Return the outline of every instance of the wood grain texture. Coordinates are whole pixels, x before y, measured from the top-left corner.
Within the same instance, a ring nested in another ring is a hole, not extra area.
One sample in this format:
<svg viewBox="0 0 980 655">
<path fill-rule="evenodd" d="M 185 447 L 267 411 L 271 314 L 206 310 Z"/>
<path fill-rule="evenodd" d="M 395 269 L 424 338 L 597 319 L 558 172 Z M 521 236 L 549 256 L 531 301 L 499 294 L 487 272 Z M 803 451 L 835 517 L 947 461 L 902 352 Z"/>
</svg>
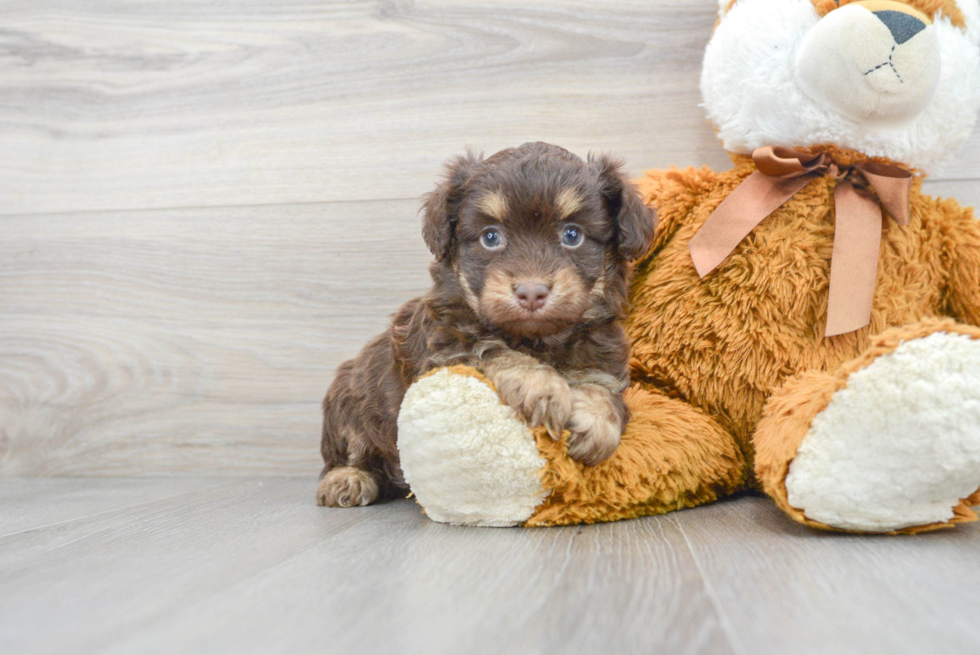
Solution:
<svg viewBox="0 0 980 655">
<path fill-rule="evenodd" d="M 451 653 L 698 653 L 779 655 L 820 653 L 971 654 L 977 642 L 975 553 L 980 543 L 980 525 L 912 538 L 878 538 L 816 533 L 791 523 L 765 498 L 743 497 L 669 515 L 594 526 L 524 530 L 451 527 L 430 522 L 410 500 L 351 510 L 317 508 L 313 502 L 314 477 L 253 480 L 171 479 L 169 497 L 160 497 L 156 480 L 18 480 L 17 494 L 37 495 L 33 507 L 41 513 L 57 502 L 50 483 L 73 483 L 76 497 L 60 521 L 0 538 L 0 650 L 12 653 L 340 653 L 344 652 Z M 0 485 L 0 526 L 17 515 L 8 504 L 13 485 Z"/>
<path fill-rule="evenodd" d="M 622 652 L 731 653 L 683 536 L 672 522 L 660 519 L 556 530 L 464 529 L 432 523 L 411 500 L 352 510 L 320 509 L 313 502 L 314 479 L 268 479 L 264 481 L 239 481 L 204 489 L 188 487 L 184 494 L 0 539 L 0 644 L 7 652 L 146 653 L 392 652 L 407 653 L 499 652 L 562 653 Z M 7 511 L 0 501 L 0 521 Z"/>
<path fill-rule="evenodd" d="M 960 528 L 908 538 L 875 537 L 821 533 L 789 521 L 764 498 L 744 498 L 737 501 L 720 503 L 669 515 L 688 540 L 707 588 L 722 609 L 736 652 L 752 653 L 764 642 L 767 653 L 858 655 L 873 653 L 976 653 L 980 629 L 977 617 L 980 574 L 974 560 L 980 541 L 980 524 L 966 524 Z"/>
<path fill-rule="evenodd" d="M 0 250 L 0 469 L 6 475 L 151 474 L 201 472 L 215 475 L 254 472 L 307 474 L 319 470 L 320 403 L 336 367 L 386 326 L 388 314 L 427 287 L 429 254 L 422 243 L 414 201 L 319 205 L 4 218 L 5 235 Z"/>
<path fill-rule="evenodd" d="M 633 173 L 655 166 L 705 164 L 724 166 L 727 160 L 697 104 L 701 55 L 715 19 L 716 0 L 647 1 L 480 0 L 297 2 L 157 0 L 68 3 L 57 0 L 4 0 L 0 5 L 0 142 L 6 155 L 0 162 L 0 213 L 242 205 L 416 197 L 430 186 L 434 171 L 446 157 L 468 145 L 489 151 L 531 140 L 554 141 L 575 151 L 610 150 L 624 157 Z M 948 169 L 951 179 L 975 179 L 980 173 L 980 135 L 975 134 Z"/>
<path fill-rule="evenodd" d="M 485 652 L 568 653 L 624 652 L 731 653 L 680 533 L 664 522 L 643 521 L 567 530 L 541 531 L 466 529 L 430 523 L 412 506 L 403 505 L 396 511 L 364 522 L 328 542 L 310 548 L 253 577 L 185 607 L 164 622 L 114 646 L 108 653 L 172 651 L 194 645 L 210 652 L 271 652 L 284 641 L 282 626 L 291 625 L 288 639 L 304 652 L 480 653 Z M 215 623 L 250 626 L 248 636 L 214 629 Z"/>
<path fill-rule="evenodd" d="M 102 653 L 109 644 L 218 590 L 252 575 L 365 520 L 393 511 L 395 506 L 380 506 L 339 514 L 318 513 L 314 500 L 315 477 L 285 481 L 259 482 L 252 481 L 212 482 L 203 490 L 199 481 L 172 480 L 173 487 L 186 489 L 184 494 L 157 500 L 149 498 L 137 505 L 82 518 L 47 528 L 32 530 L 0 539 L 0 647 L 10 653 L 48 652 Z"/>
<path fill-rule="evenodd" d="M 197 494 L 208 488 L 231 484 L 231 482 L 205 479 L 133 478 L 89 478 L 83 483 L 73 478 L 49 478 L 28 480 L 8 477 L 0 479 L 0 501 L 2 508 L 0 523 L 0 539 L 22 532 L 41 529 L 56 529 L 60 524 L 84 518 L 95 517 L 150 502 L 163 500 L 184 494 Z"/>
<path fill-rule="evenodd" d="M 145 653 L 166 652 L 384 652 L 429 653 L 473 652 L 590 653 L 613 647 L 618 652 L 649 652 L 650 647 L 678 653 L 731 653 L 682 535 L 668 520 L 635 521 L 593 527 L 534 531 L 454 528 L 429 522 L 410 501 L 353 510 L 323 510 L 312 503 L 313 478 L 234 483 L 0 539 L 0 643 L 9 652 Z"/>
<path fill-rule="evenodd" d="M 0 209 L 3 213 L 284 203 L 383 198 L 414 198 L 427 189 L 442 160 L 467 145 L 492 150 L 542 138 L 578 150 L 613 150 L 628 158 L 633 171 L 655 164 L 702 162 L 707 157 L 724 160 L 696 107 L 698 57 L 712 25 L 712 3 L 514 2 L 402 2 L 380 1 L 270 3 L 247 0 L 201 3 L 185 1 L 69 3 L 25 0 L 4 2 L 0 10 L 7 55 L 0 87 L 0 142 L 17 155 L 0 163 Z"/>
</svg>

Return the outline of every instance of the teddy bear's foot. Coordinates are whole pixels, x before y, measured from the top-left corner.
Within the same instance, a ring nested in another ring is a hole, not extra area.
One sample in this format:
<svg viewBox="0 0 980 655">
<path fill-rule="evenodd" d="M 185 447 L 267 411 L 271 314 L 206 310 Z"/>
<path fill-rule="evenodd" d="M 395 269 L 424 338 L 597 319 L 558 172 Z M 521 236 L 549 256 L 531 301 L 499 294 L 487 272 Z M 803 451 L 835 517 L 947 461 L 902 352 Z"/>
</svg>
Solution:
<svg viewBox="0 0 980 655">
<path fill-rule="evenodd" d="M 593 467 L 570 457 L 570 432 L 566 429 L 559 440 L 554 440 L 542 425 L 530 430 L 511 407 L 503 403 L 490 382 L 474 369 L 458 366 L 438 370 L 414 383 L 403 398 L 398 420 L 398 446 L 405 479 L 430 518 L 447 523 L 492 526 L 522 525 L 532 527 L 610 521 L 671 511 L 708 502 L 744 487 L 747 465 L 733 437 L 700 410 L 680 401 L 634 385 L 623 395 L 632 417 L 620 444 L 611 457 Z"/>
<path fill-rule="evenodd" d="M 767 491 L 795 518 L 811 525 L 861 532 L 915 532 L 977 519 L 968 506 L 980 501 L 980 346 L 980 330 L 948 322 L 925 321 L 921 324 L 883 333 L 865 355 L 833 373 L 812 373 L 793 380 L 771 400 L 757 436 L 757 469 Z"/>
<path fill-rule="evenodd" d="M 546 462 L 540 455 L 532 432 L 479 373 L 466 366 L 438 370 L 414 383 L 406 393 L 398 419 L 398 448 L 405 479 L 428 516 L 437 522 L 484 526 L 511 526 L 523 524 L 548 495 L 541 483 L 541 472 Z"/>
</svg>

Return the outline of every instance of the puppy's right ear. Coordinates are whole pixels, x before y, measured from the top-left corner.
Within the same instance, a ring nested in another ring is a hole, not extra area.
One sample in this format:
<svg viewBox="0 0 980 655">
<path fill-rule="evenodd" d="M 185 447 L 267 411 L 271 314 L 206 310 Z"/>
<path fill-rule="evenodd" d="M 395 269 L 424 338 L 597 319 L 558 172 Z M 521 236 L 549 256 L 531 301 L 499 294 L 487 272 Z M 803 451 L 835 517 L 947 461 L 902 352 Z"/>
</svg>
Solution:
<svg viewBox="0 0 980 655">
<path fill-rule="evenodd" d="M 450 256 L 455 245 L 455 232 L 459 206 L 465 195 L 468 183 L 484 163 L 482 155 L 468 151 L 466 155 L 455 157 L 446 163 L 444 178 L 434 191 L 424 195 L 422 199 L 423 224 L 422 229 L 423 239 L 437 260 L 441 262 Z"/>
</svg>

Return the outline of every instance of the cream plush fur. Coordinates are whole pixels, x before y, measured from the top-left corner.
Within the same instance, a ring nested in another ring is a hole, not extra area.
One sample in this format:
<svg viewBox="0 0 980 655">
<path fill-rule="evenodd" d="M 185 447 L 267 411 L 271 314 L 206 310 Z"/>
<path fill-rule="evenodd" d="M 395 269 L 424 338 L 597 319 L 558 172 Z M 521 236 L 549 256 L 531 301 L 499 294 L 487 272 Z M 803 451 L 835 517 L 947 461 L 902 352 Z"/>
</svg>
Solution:
<svg viewBox="0 0 980 655">
<path fill-rule="evenodd" d="M 476 377 L 454 374 L 448 369 L 442 369 L 414 383 L 406 393 L 398 419 L 398 444 L 403 472 L 419 502 L 433 520 L 448 523 L 488 526 L 509 526 L 525 521 L 547 495 L 538 474 L 546 463 L 538 452 L 533 435 L 510 407 L 502 404 L 495 391 Z"/>
<path fill-rule="evenodd" d="M 789 502 L 812 519 L 840 528 L 877 532 L 946 521 L 953 517 L 953 507 L 980 487 L 980 440 L 978 436 L 980 407 L 980 344 L 968 336 L 937 333 L 905 343 L 849 377 L 845 388 L 836 392 L 824 411 L 817 415 L 792 464 L 786 482 Z"/>
<path fill-rule="evenodd" d="M 810 32 L 823 22 L 810 0 L 740 0 L 726 13 L 706 50 L 701 83 L 704 105 L 727 151 L 749 155 L 756 148 L 776 144 L 788 147 L 805 147 L 817 144 L 831 144 L 907 164 L 928 174 L 934 173 L 951 152 L 968 137 L 980 105 L 980 13 L 976 0 L 959 0 L 970 27 L 965 33 L 940 16 L 929 29 L 937 42 L 940 69 L 930 101 L 918 97 L 911 107 L 925 106 L 920 112 L 900 120 L 869 117 L 861 119 L 851 115 L 857 110 L 839 111 L 808 95 L 798 82 L 797 58 Z M 829 14 L 826 19 L 836 21 L 866 10 L 845 6 Z M 880 59 L 881 52 L 872 37 L 870 61 Z M 922 33 L 905 44 L 906 48 L 928 34 Z M 833 41 L 821 43 L 829 49 L 841 44 Z"/>
<path fill-rule="evenodd" d="M 894 124 L 913 120 L 932 102 L 941 73 L 937 33 L 942 29 L 931 23 L 910 38 L 899 44 L 888 27 L 863 5 L 850 4 L 830 13 L 809 31 L 798 49 L 794 62 L 795 81 L 805 95 L 827 109 L 837 112 L 858 124 Z"/>
</svg>

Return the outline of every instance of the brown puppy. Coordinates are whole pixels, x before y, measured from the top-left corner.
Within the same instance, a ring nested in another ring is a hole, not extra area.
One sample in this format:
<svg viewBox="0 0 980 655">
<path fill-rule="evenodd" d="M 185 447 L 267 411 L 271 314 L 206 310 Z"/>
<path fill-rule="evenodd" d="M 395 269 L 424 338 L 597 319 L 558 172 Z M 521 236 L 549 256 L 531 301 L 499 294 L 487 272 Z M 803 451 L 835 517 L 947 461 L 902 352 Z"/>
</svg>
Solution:
<svg viewBox="0 0 980 655">
<path fill-rule="evenodd" d="M 621 173 L 619 164 L 601 156 L 584 161 L 562 148 L 542 143 L 530 143 L 483 158 L 471 154 L 449 161 L 445 181 L 424 198 L 423 238 L 436 258 L 430 269 L 434 284 L 428 293 L 401 306 L 388 330 L 365 347 L 358 357 L 343 364 L 325 398 L 321 451 L 325 464 L 316 496 L 320 505 L 349 507 L 407 493 L 396 448 L 396 419 L 406 387 L 433 367 L 464 363 L 478 368 L 494 382 L 504 401 L 534 425 L 545 425 L 556 439 L 566 427 L 571 431 L 570 455 L 590 465 L 604 460 L 615 450 L 629 416 L 621 395 L 627 384 L 629 347 L 619 323 L 627 291 L 627 262 L 646 252 L 656 219 Z"/>
</svg>

